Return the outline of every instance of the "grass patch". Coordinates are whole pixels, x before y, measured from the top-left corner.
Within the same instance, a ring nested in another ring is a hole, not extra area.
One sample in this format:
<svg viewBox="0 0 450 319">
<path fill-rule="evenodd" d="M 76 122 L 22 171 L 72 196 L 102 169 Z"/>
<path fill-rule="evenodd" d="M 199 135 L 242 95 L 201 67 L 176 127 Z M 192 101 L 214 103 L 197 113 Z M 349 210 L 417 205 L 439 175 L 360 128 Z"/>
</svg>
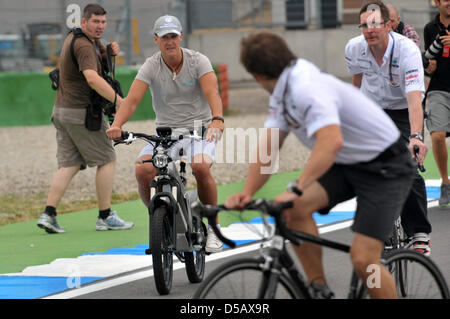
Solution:
<svg viewBox="0 0 450 319">
<path fill-rule="evenodd" d="M 8 194 L 0 196 L 0 226 L 20 222 L 28 221 L 39 218 L 45 207 L 47 195 L 44 191 L 37 194 L 23 195 Z M 75 201 L 66 201 L 63 199 L 58 205 L 57 210 L 58 214 L 79 211 L 96 208 L 97 206 L 97 200 L 95 199 Z M 114 204 L 140 199 L 136 192 L 129 194 L 119 194 L 113 193 L 111 201 Z"/>
</svg>

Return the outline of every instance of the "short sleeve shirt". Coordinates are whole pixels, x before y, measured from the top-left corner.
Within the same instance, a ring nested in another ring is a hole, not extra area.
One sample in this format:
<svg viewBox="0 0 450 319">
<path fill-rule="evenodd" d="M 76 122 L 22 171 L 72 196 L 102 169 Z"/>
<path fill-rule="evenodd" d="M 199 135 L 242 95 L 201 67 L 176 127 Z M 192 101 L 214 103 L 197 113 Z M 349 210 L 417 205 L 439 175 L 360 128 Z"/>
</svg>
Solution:
<svg viewBox="0 0 450 319">
<path fill-rule="evenodd" d="M 361 91 L 384 109 L 391 109 L 396 110 L 408 108 L 408 105 L 406 97 L 407 93 L 414 91 L 425 92 L 424 81 L 424 72 L 422 64 L 421 52 L 413 41 L 395 32 L 390 32 L 389 37 L 389 42 L 385 53 L 381 67 L 377 63 L 371 52 L 363 35 L 351 39 L 347 44 L 345 50 L 345 56 L 347 63 L 349 73 L 353 75 L 358 74 L 363 74 L 361 87 Z M 390 64 L 392 67 L 392 80 L 391 82 L 389 68 Z"/>
<path fill-rule="evenodd" d="M 265 123 L 265 128 L 278 128 L 283 131 L 288 132 L 292 131 L 306 146 L 312 149 L 315 144 L 315 133 L 322 128 L 333 124 L 339 125 L 344 139 L 344 144 L 337 156 L 336 163 L 341 164 L 353 164 L 372 160 L 397 140 L 400 134 L 394 123 L 375 103 L 365 96 L 357 88 L 330 75 L 321 72 L 316 66 L 305 60 L 299 59 L 295 64 L 285 69 L 279 78 L 270 99 L 269 115 Z"/>
<path fill-rule="evenodd" d="M 154 55 L 147 59 L 140 69 L 136 77 L 137 80 L 141 80 L 149 85 L 152 97 L 153 106 L 156 116 L 156 126 L 168 126 L 174 128 L 184 128 L 191 129 L 198 128 L 199 120 L 205 125 L 210 122 L 212 116 L 209 104 L 202 92 L 200 84 L 200 78 L 207 73 L 214 72 L 211 64 L 208 58 L 204 55 L 198 52 L 188 49 L 182 48 L 183 58 L 183 64 L 179 73 L 174 80 L 172 72 L 165 63 L 160 52 L 155 53 Z"/>
<path fill-rule="evenodd" d="M 60 62 L 60 86 L 58 90 L 55 103 L 55 107 L 78 109 L 86 109 L 90 102 L 90 97 L 91 89 L 83 76 L 82 71 L 90 69 L 95 71 L 101 74 L 101 64 L 100 59 L 96 50 L 96 45 L 100 46 L 99 42 L 94 43 L 83 36 L 76 39 L 74 43 L 74 54 L 78 64 L 78 69 L 73 62 L 70 50 L 70 46 L 74 35 L 71 32 L 67 37 L 62 48 Z"/>
</svg>

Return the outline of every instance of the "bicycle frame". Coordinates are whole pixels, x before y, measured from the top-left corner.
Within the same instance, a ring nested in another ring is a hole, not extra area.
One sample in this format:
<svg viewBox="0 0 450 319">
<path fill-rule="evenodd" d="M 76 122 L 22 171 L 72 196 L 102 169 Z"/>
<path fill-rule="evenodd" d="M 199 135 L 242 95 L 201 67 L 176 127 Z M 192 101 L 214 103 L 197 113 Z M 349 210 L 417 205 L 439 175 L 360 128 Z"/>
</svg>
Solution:
<svg viewBox="0 0 450 319">
<path fill-rule="evenodd" d="M 301 245 L 303 240 L 304 241 L 326 247 L 346 253 L 350 253 L 350 246 L 330 240 L 302 232 L 295 231 L 291 229 L 288 230 L 285 225 L 280 213 L 268 213 L 269 215 L 274 217 L 276 226 L 274 235 L 270 240 L 270 248 L 265 252 L 261 251 L 261 256 L 264 261 L 260 268 L 271 272 L 269 278 L 264 278 L 263 283 L 258 294 L 259 298 L 274 298 L 279 277 L 283 268 L 287 271 L 291 279 L 295 282 L 295 286 L 306 298 L 310 297 L 309 284 L 303 276 L 294 261 L 297 257 L 294 252 L 290 252 L 287 248 L 285 241 L 288 240 L 294 245 Z M 348 299 L 361 298 L 363 291 L 359 287 L 360 279 L 353 270 L 348 295 Z M 210 219 L 214 217 L 221 210 L 227 210 L 222 206 L 207 208 L 196 205 L 199 209 L 195 208 L 194 211 L 197 210 L 203 211 L 200 214 Z M 233 242 L 222 235 L 218 229 L 213 226 L 214 231 L 221 240 L 233 247 Z M 268 212 L 261 211 L 266 214 Z M 259 210 L 262 208 L 255 208 Z"/>
</svg>

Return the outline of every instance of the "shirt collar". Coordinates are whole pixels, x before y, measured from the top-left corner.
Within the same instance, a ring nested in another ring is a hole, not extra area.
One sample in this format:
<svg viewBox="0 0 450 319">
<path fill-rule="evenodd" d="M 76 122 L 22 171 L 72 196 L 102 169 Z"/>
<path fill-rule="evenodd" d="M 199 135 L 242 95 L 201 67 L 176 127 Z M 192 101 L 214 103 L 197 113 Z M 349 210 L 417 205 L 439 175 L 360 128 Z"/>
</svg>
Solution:
<svg viewBox="0 0 450 319">
<path fill-rule="evenodd" d="M 297 60 L 293 60 L 291 64 L 286 67 L 285 68 L 279 77 L 276 84 L 273 92 L 271 96 L 271 100 L 276 104 L 282 103 L 285 93 L 287 89 L 288 81 L 287 82 L 290 73 L 295 66 L 297 62 Z"/>
<path fill-rule="evenodd" d="M 383 61 L 385 61 L 389 59 L 390 58 L 390 54 L 393 44 L 394 38 L 393 40 L 394 34 L 393 36 L 393 31 L 390 31 L 388 35 L 389 39 L 388 40 L 388 45 L 385 52 L 383 57 Z M 364 35 L 363 37 L 364 41 L 363 42 L 364 47 L 366 56 L 371 56 L 374 58 L 366 40 L 364 39 Z"/>
</svg>

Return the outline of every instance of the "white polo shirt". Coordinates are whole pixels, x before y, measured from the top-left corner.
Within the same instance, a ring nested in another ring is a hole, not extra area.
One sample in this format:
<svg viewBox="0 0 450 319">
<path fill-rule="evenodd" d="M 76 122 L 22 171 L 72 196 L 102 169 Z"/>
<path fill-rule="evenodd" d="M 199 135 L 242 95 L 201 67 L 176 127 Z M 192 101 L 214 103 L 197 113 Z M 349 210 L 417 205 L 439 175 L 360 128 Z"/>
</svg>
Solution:
<svg viewBox="0 0 450 319">
<path fill-rule="evenodd" d="M 425 91 L 424 82 L 424 74 L 421 53 L 418 47 L 409 39 L 395 32 L 390 32 L 389 37 L 389 42 L 383 60 L 381 67 L 376 62 L 363 35 L 351 39 L 347 44 L 345 50 L 345 57 L 347 62 L 348 70 L 352 75 L 363 73 L 361 91 L 384 109 L 392 109 L 396 110 L 408 108 L 406 94 L 412 91 Z M 391 83 L 389 74 L 389 65 L 392 64 L 392 77 L 393 83 Z"/>
<path fill-rule="evenodd" d="M 400 134 L 396 126 L 380 107 L 353 86 L 340 80 L 333 76 L 322 72 L 313 64 L 300 58 L 295 64 L 286 68 L 280 76 L 270 99 L 269 115 L 265 123 L 265 128 L 278 128 L 283 131 L 288 132 L 292 131 L 308 148 L 313 149 L 315 142 L 315 133 L 320 129 L 329 125 L 336 124 L 340 126 L 344 141 L 343 146 L 336 158 L 336 163 L 343 164 L 353 164 L 372 160 L 397 140 Z"/>
</svg>

